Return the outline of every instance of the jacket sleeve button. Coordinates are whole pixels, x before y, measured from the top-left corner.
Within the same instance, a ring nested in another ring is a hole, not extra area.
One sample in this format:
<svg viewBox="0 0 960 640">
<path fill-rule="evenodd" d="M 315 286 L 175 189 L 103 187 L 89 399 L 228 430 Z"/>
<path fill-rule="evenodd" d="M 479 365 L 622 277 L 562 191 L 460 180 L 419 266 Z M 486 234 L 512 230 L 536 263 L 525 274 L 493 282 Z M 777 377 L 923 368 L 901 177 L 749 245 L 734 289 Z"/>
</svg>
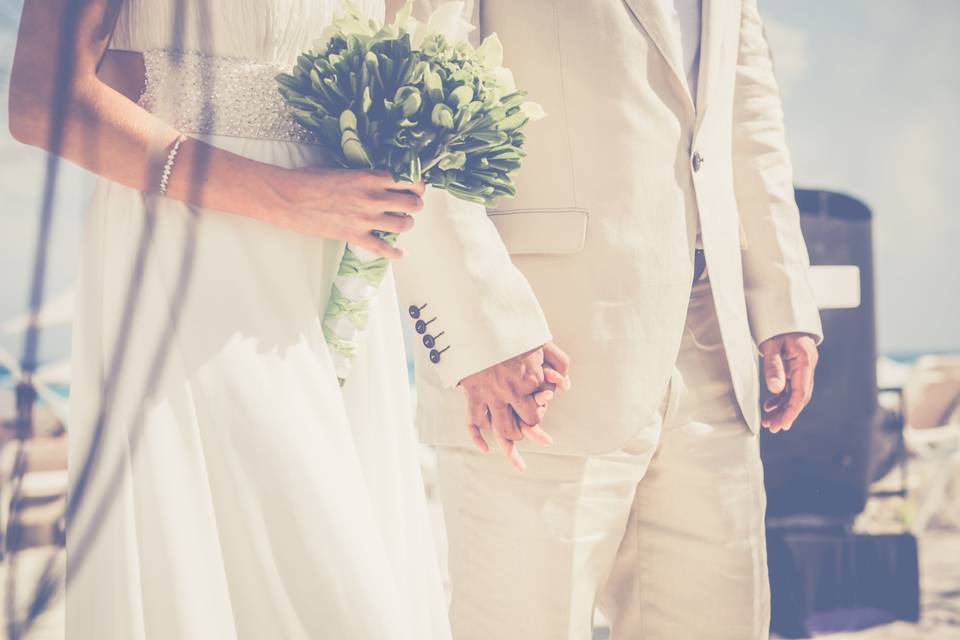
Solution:
<svg viewBox="0 0 960 640">
<path fill-rule="evenodd" d="M 419 307 L 415 306 L 417 305 L 412 305 L 408 308 L 408 312 L 411 318 L 415 319 L 419 318 L 421 314 L 421 310 L 428 305 L 425 304 Z"/>
<path fill-rule="evenodd" d="M 442 331 L 435 335 L 428 334 L 423 336 L 422 341 L 423 344 L 426 348 L 431 349 L 436 345 L 436 340 L 446 333 Z"/>
<path fill-rule="evenodd" d="M 415 324 L 415 329 L 417 333 L 421 335 L 425 333 L 428 326 L 437 319 L 433 318 L 427 322 L 422 319 L 418 320 Z"/>
<path fill-rule="evenodd" d="M 437 364 L 440 362 L 443 353 L 450 349 L 449 345 L 443 349 L 439 351 L 435 349 L 431 350 L 429 354 L 429 358 L 432 363 Z"/>
</svg>

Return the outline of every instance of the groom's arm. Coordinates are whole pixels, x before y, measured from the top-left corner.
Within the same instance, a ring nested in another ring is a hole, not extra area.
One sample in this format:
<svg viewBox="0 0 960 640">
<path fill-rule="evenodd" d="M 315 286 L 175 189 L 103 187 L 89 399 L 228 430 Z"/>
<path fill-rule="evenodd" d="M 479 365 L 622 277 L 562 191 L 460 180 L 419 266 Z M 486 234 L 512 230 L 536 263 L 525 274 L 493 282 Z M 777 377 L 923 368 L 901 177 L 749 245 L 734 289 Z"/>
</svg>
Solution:
<svg viewBox="0 0 960 640">
<path fill-rule="evenodd" d="M 402 241 L 409 254 L 397 267 L 401 300 L 412 309 L 427 305 L 418 315 L 431 308 L 424 322 L 436 317 L 430 336 L 442 331 L 445 341 L 431 360 L 443 387 L 455 386 L 467 377 L 495 366 L 513 359 L 540 348 L 551 340 L 550 332 L 538 302 L 525 278 L 513 264 L 500 236 L 482 206 L 457 199 L 445 191 L 428 189 L 424 211 L 420 214 L 414 231 L 405 235 Z M 481 36 L 479 26 L 481 0 L 463 0 L 463 18 L 476 27 L 469 37 L 478 46 Z M 450 0 L 415 0 L 414 16 L 425 21 L 433 11 Z M 419 319 L 408 317 L 414 324 Z"/>
<path fill-rule="evenodd" d="M 542 346 L 551 340 L 550 332 L 539 304 L 526 279 L 513 264 L 499 235 L 482 206 L 463 201 L 444 191 L 428 187 L 424 200 L 424 210 L 417 214 L 415 228 L 401 236 L 400 245 L 407 255 L 395 264 L 400 295 L 407 321 L 413 326 L 439 380 L 444 387 L 452 387 L 470 375 Z"/>
<path fill-rule="evenodd" d="M 809 256 L 801 231 L 793 184 L 793 173 L 784 133 L 782 103 L 756 0 L 743 0 L 736 76 L 733 133 L 733 167 L 737 202 L 746 242 L 743 254 L 744 281 L 748 313 L 753 334 L 763 358 L 765 384 L 773 396 L 762 407 L 762 425 L 774 432 L 789 428 L 812 397 L 818 345 L 823 339 L 818 309 L 808 280 Z"/>
<path fill-rule="evenodd" d="M 466 429 L 480 450 L 489 449 L 481 433 L 488 428 L 507 457 L 519 470 L 525 467 L 513 443 L 526 437 L 547 446 L 551 439 L 538 427 L 555 386 L 566 388 L 569 363 L 565 354 L 550 342 L 551 336 L 539 304 L 523 274 L 514 266 L 499 235 L 482 206 L 461 201 L 444 191 L 428 189 L 424 210 L 418 215 L 417 226 L 400 240 L 408 255 L 397 266 L 399 294 L 422 345 L 434 371 L 423 372 L 428 380 L 432 375 L 443 387 L 462 386 L 468 410 Z M 417 0 L 415 15 L 422 20 L 446 0 Z M 479 0 L 463 2 L 463 17 L 475 26 L 479 25 Z M 476 45 L 481 34 L 476 28 L 469 39 Z"/>
<path fill-rule="evenodd" d="M 823 338 L 818 310 L 808 279 L 809 259 L 799 222 L 799 212 L 795 202 L 792 166 L 786 144 L 781 98 L 756 0 L 742 0 L 740 39 L 736 76 L 733 133 L 733 167 L 737 203 L 746 239 L 743 255 L 744 279 L 748 313 L 754 337 L 758 345 L 775 336 L 791 333 L 810 333 L 818 344 Z"/>
<path fill-rule="evenodd" d="M 565 387 L 568 362 L 565 355 L 550 342 L 550 332 L 538 302 L 527 281 L 511 261 L 502 240 L 482 206 L 466 203 L 443 191 L 428 187 L 415 227 L 400 237 L 406 256 L 395 263 L 398 287 L 405 314 L 417 333 L 417 349 L 423 349 L 432 370 L 419 374 L 448 388 L 462 383 L 468 411 L 465 427 L 479 450 L 489 451 L 482 432 L 489 429 L 499 447 L 515 467 L 523 471 L 524 464 L 514 443 L 526 437 L 546 446 L 551 439 L 538 427 L 552 394 L 544 396 L 537 392 L 555 385 Z"/>
</svg>

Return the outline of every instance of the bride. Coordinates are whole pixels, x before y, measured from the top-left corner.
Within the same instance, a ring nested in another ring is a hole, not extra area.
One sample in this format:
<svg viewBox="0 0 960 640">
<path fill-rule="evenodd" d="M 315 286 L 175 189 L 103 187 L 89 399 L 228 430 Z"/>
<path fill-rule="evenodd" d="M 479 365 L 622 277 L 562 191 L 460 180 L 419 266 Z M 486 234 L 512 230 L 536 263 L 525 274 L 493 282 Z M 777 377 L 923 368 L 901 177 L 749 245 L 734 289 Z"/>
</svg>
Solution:
<svg viewBox="0 0 960 640">
<path fill-rule="evenodd" d="M 26 0 L 11 78 L 10 127 L 15 137 L 83 166 L 100 176 L 86 216 L 74 333 L 68 528 L 67 637 L 85 639 L 330 638 L 356 640 L 449 638 L 444 601 L 418 465 L 405 362 L 392 276 L 382 286 L 348 384 L 339 389 L 319 321 L 346 240 L 393 259 L 401 253 L 370 234 L 373 229 L 406 232 L 415 219 L 384 212 L 418 213 L 423 186 L 395 183 L 385 174 L 325 168 L 321 149 L 287 117 L 272 77 L 290 67 L 340 8 L 337 0 Z M 384 0 L 355 2 L 372 18 L 384 19 Z"/>
</svg>

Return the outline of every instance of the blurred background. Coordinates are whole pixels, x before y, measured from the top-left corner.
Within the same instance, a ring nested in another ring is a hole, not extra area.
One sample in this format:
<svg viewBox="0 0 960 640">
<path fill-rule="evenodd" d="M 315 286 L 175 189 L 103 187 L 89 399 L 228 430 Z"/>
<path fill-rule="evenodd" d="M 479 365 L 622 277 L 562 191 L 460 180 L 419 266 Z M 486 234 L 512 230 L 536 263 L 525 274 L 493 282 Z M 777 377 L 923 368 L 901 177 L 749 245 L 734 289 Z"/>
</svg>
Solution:
<svg viewBox="0 0 960 640">
<path fill-rule="evenodd" d="M 760 0 L 783 94 L 787 129 L 798 188 L 812 189 L 807 208 L 814 218 L 839 214 L 840 236 L 848 230 L 844 211 L 867 209 L 872 215 L 872 277 L 873 295 L 861 299 L 873 307 L 854 321 L 872 336 L 875 327 L 875 366 L 857 369 L 871 388 L 882 420 L 868 406 L 864 424 L 886 420 L 890 443 L 882 465 L 873 460 L 862 481 L 863 505 L 857 502 L 838 520 L 799 523 L 787 507 L 771 528 L 783 530 L 784 560 L 796 573 L 798 552 L 815 564 L 821 551 L 798 551 L 795 532 L 823 537 L 886 532 L 919 539 L 919 617 L 872 603 L 821 601 L 823 593 L 781 593 L 780 616 L 801 616 L 791 628 L 789 619 L 778 631 L 788 637 L 848 630 L 856 638 L 960 638 L 960 532 L 957 449 L 960 439 L 950 414 L 951 392 L 960 395 L 952 354 L 960 354 L 960 227 L 951 200 L 958 178 L 960 91 L 960 3 L 956 0 Z M 56 165 L 56 192 L 42 284 L 43 309 L 36 378 L 45 390 L 30 434 L 44 436 L 34 466 L 16 482 L 35 502 L 25 502 L 22 515 L 0 504 L 0 526 L 19 522 L 25 534 L 16 536 L 22 549 L 12 549 L 5 535 L 6 559 L 23 556 L 12 571 L 31 574 L 30 554 L 57 548 L 56 518 L 65 485 L 63 422 L 69 382 L 70 315 L 84 211 L 92 188 L 92 177 L 65 163 Z M 6 426 L 0 442 L 16 441 L 16 363 L 24 351 L 23 330 L 34 284 L 43 186 L 50 166 L 44 154 L 14 142 L 4 125 L 0 130 L 0 414 Z M 0 123 L 7 120 L 7 88 L 21 0 L 0 0 Z M 932 385 L 942 397 L 933 418 L 917 409 L 915 425 L 905 409 L 902 390 L 921 408 L 931 406 L 924 393 Z M 16 464 L 0 450 L 0 483 L 9 486 Z M 55 630 L 61 622 L 53 609 L 39 629 Z M 905 581 L 901 559 L 885 580 Z M 910 556 L 910 544 L 897 537 L 890 548 Z M 869 425 L 860 444 L 865 451 L 877 435 Z M 826 405 L 813 416 L 833 415 L 845 409 Z M 825 261 L 832 253 L 830 231 L 823 239 Z M 852 196 L 855 206 L 837 196 L 821 196 L 820 191 Z M 847 337 L 828 333 L 826 348 Z M 9 489 L 1 488 L 0 499 L 9 499 Z M 831 447 L 828 434 L 819 446 Z M 844 605 L 855 613 L 841 616 Z"/>
</svg>

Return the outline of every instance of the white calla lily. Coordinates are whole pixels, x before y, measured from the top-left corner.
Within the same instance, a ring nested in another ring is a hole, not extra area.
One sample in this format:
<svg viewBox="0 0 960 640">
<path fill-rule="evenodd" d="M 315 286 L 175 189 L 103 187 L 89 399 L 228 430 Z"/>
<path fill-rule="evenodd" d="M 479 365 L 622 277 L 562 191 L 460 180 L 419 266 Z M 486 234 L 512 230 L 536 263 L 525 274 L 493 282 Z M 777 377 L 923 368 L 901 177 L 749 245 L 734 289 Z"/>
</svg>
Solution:
<svg viewBox="0 0 960 640">
<path fill-rule="evenodd" d="M 476 50 L 476 54 L 480 62 L 485 66 L 492 68 L 501 67 L 503 64 L 504 49 L 500 40 L 496 33 L 494 33 L 485 38 L 481 44 Z"/>
<path fill-rule="evenodd" d="M 473 25 L 463 18 L 464 2 L 448 2 L 437 8 L 430 16 L 426 24 L 419 27 L 414 35 L 413 44 L 415 48 L 420 47 L 424 39 L 431 35 L 440 34 L 452 45 L 467 40 L 469 35 L 474 29 Z"/>
<path fill-rule="evenodd" d="M 510 69 L 503 67 L 497 67 L 493 69 L 493 74 L 501 94 L 504 95 L 514 92 L 516 90 L 516 86 L 513 73 Z"/>
<path fill-rule="evenodd" d="M 535 121 L 544 118 L 547 114 L 540 104 L 532 101 L 527 101 L 521 104 L 520 109 L 531 121 Z"/>
</svg>

